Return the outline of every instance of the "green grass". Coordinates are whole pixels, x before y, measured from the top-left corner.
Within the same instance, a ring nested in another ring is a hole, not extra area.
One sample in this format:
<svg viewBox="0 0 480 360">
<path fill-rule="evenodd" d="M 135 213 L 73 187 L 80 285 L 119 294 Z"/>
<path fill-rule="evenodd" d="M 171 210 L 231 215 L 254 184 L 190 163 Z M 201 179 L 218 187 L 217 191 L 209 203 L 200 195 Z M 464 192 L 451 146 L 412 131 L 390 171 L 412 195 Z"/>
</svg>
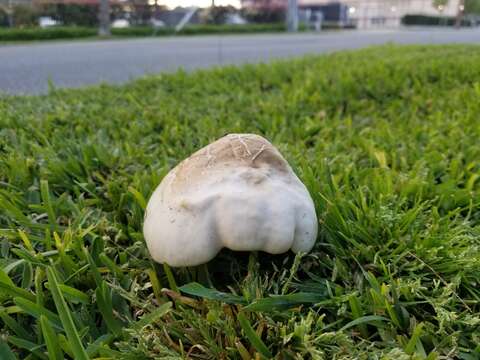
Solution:
<svg viewBox="0 0 480 360">
<path fill-rule="evenodd" d="M 480 48 L 475 46 L 413 47 L 386 46 L 353 52 L 345 52 L 265 65 L 255 65 L 151 77 L 119 87 L 105 85 L 81 90 L 53 90 L 45 97 L 0 97 L 0 359 L 89 359 L 259 359 L 274 356 L 278 359 L 477 359 L 480 355 L 480 144 Z M 310 255 L 223 252 L 205 267 L 173 270 L 151 262 L 142 237 L 143 210 L 147 199 L 168 170 L 195 150 L 229 132 L 252 132 L 264 135 L 279 148 L 308 187 L 316 205 L 320 226 L 318 241 Z"/>
<path fill-rule="evenodd" d="M 157 29 L 147 26 L 140 26 L 125 28 L 111 28 L 112 37 L 110 38 L 138 37 L 172 36 L 177 35 L 196 35 L 217 34 L 262 33 L 282 32 L 286 31 L 285 24 L 279 23 L 272 23 L 270 24 L 225 25 L 190 25 L 185 27 L 177 33 L 174 28 L 167 27 Z M 86 27 L 53 27 L 49 28 L 0 29 L 0 42 L 42 41 L 47 40 L 73 39 L 92 38 L 99 38 L 97 35 L 98 29 Z M 301 26 L 301 31 L 306 31 L 305 27 Z"/>
</svg>

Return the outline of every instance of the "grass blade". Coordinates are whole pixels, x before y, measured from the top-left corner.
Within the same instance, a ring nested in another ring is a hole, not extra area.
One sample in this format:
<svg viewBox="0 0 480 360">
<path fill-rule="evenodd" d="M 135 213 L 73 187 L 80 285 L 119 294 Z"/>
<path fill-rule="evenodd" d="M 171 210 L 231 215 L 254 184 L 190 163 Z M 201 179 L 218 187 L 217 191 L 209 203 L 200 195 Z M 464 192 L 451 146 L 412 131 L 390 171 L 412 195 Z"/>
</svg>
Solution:
<svg viewBox="0 0 480 360">
<path fill-rule="evenodd" d="M 100 261 L 114 274 L 117 276 L 119 280 L 123 279 L 124 275 L 121 268 L 104 253 L 100 253 L 99 256 Z"/>
<path fill-rule="evenodd" d="M 171 270 L 169 266 L 165 263 L 163 264 L 163 268 L 167 277 L 168 282 L 171 290 L 172 290 L 175 292 L 179 292 L 175 279 Z"/>
<path fill-rule="evenodd" d="M 368 323 L 382 321 L 390 321 L 386 318 L 381 316 L 374 315 L 370 315 L 368 316 L 364 316 L 356 319 L 348 323 L 339 330 L 343 331 L 355 326 Z"/>
<path fill-rule="evenodd" d="M 59 317 L 55 314 L 42 306 L 25 299 L 16 297 L 18 298 L 14 298 L 14 303 L 20 308 L 28 314 L 38 319 L 43 315 L 45 317 L 53 324 L 59 329 L 63 329 L 62 324 Z"/>
<path fill-rule="evenodd" d="M 90 303 L 90 299 L 88 295 L 83 292 L 79 290 L 64 284 L 59 284 L 59 287 L 64 297 L 68 300 L 73 303 L 81 303 L 86 304 Z M 46 288 L 48 289 L 49 287 L 47 284 Z"/>
<path fill-rule="evenodd" d="M 66 334 L 71 346 L 71 348 L 76 360 L 88 360 L 88 356 L 81 342 L 80 337 L 75 327 L 72 316 L 64 299 L 58 283 L 54 269 L 50 266 L 47 270 L 48 283 L 50 284 L 50 290 Z"/>
<path fill-rule="evenodd" d="M 17 358 L 8 345 L 1 337 L 0 340 L 0 359 L 5 360 L 17 360 Z"/>
<path fill-rule="evenodd" d="M 32 340 L 32 338 L 30 334 L 13 318 L 9 316 L 6 312 L 4 308 L 0 308 L 0 318 L 9 329 L 13 331 L 16 335 L 22 338 Z"/>
<path fill-rule="evenodd" d="M 27 350 L 33 354 L 39 359 L 45 360 L 49 359 L 40 351 L 41 347 L 35 343 L 31 342 L 27 340 L 12 336 L 9 336 L 8 339 L 9 342 L 19 348 Z"/>
<path fill-rule="evenodd" d="M 43 336 L 47 347 L 48 355 L 50 360 L 63 360 L 63 354 L 59 345 L 57 337 L 47 318 L 43 314 L 40 318 L 40 323 L 42 331 Z"/>
<path fill-rule="evenodd" d="M 0 292 L 7 295 L 11 297 L 21 297 L 27 299 L 31 301 L 35 301 L 36 299 L 35 295 L 28 291 L 16 286 L 9 277 L 9 276 L 5 274 L 1 269 L 0 271 Z"/>
<path fill-rule="evenodd" d="M 145 199 L 141 193 L 137 190 L 131 186 L 128 189 L 128 190 L 133 196 L 142 209 L 145 210 L 147 205 L 147 203 Z"/>
<path fill-rule="evenodd" d="M 49 219 L 50 225 L 52 229 L 56 229 L 57 224 L 56 223 L 56 218 L 51 201 L 48 182 L 47 180 L 41 180 L 40 183 L 40 188 L 41 196 L 43 201 L 44 207 L 47 213 Z"/>
<path fill-rule="evenodd" d="M 134 329 L 139 330 L 143 327 L 148 325 L 160 318 L 166 314 L 170 311 L 172 307 L 172 303 L 171 302 L 167 302 L 152 312 L 143 316 L 142 318 L 132 325 L 133 330 Z"/>
<path fill-rule="evenodd" d="M 244 314 L 245 313 L 239 312 L 237 318 L 241 327 L 245 333 L 246 336 L 250 342 L 253 347 L 265 358 L 269 359 L 273 357 L 271 353 L 268 348 L 257 334 Z"/>
<path fill-rule="evenodd" d="M 303 304 L 314 304 L 326 299 L 326 297 L 320 294 L 299 292 L 299 293 L 290 294 L 286 295 L 273 295 L 267 298 L 259 299 L 255 300 L 250 304 L 244 307 L 244 309 L 250 311 L 267 312 L 287 309 L 296 306 Z"/>
<path fill-rule="evenodd" d="M 154 268 L 150 268 L 148 271 L 149 278 L 152 285 L 152 288 L 155 296 L 158 302 L 161 303 L 164 301 L 161 291 L 162 287 L 157 275 L 157 274 Z"/>
<path fill-rule="evenodd" d="M 229 304 L 246 304 L 246 300 L 242 297 L 237 295 L 224 293 L 214 289 L 207 288 L 200 284 L 195 282 L 193 282 L 182 286 L 179 289 L 180 291 L 188 294 L 211 300 L 215 300 L 223 302 Z"/>
<path fill-rule="evenodd" d="M 110 334 L 105 334 L 107 335 L 103 335 L 98 338 L 92 343 L 90 343 L 86 350 L 87 354 L 91 357 L 89 358 L 94 358 L 98 351 L 102 348 L 102 352 L 103 351 L 107 350 L 106 349 L 101 347 L 108 344 L 114 340 L 114 336 Z M 96 358 L 97 360 L 102 358 Z"/>
<path fill-rule="evenodd" d="M 349 298 L 349 302 L 351 310 L 354 320 L 362 317 L 363 315 L 362 308 L 361 310 L 361 305 L 356 295 L 352 294 Z M 359 324 L 358 327 L 362 336 L 362 337 L 366 338 L 368 337 L 368 333 L 367 328 L 365 324 Z"/>
<path fill-rule="evenodd" d="M 406 354 L 411 355 L 414 353 L 417 346 L 417 343 L 420 342 L 420 337 L 423 331 L 423 323 L 420 323 L 415 326 L 412 336 L 406 346 L 404 350 Z"/>
<path fill-rule="evenodd" d="M 109 329 L 115 336 L 119 336 L 121 332 L 122 326 L 118 320 L 114 318 L 113 313 L 113 309 L 111 295 L 110 290 L 104 280 L 101 285 L 97 288 L 95 292 L 97 300 L 97 304 L 101 314 L 106 324 Z"/>
</svg>

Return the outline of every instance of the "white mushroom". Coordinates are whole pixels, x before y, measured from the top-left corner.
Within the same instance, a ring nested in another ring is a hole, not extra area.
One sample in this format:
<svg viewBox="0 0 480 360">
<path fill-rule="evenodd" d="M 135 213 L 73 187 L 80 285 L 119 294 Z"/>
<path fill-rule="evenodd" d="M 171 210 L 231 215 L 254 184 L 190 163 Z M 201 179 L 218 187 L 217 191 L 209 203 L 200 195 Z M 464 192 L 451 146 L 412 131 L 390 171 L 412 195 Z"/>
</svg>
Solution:
<svg viewBox="0 0 480 360">
<path fill-rule="evenodd" d="M 308 191 L 276 148 L 263 137 L 252 134 L 230 134 L 200 149 L 169 172 L 151 196 L 146 211 L 144 225 L 144 234 L 149 251 L 155 261 L 173 266 L 193 266 L 208 262 L 223 248 L 239 251 L 263 251 L 273 254 L 283 253 L 291 249 L 295 252 L 307 252 L 312 249 L 317 235 L 317 220 L 314 205 Z"/>
</svg>

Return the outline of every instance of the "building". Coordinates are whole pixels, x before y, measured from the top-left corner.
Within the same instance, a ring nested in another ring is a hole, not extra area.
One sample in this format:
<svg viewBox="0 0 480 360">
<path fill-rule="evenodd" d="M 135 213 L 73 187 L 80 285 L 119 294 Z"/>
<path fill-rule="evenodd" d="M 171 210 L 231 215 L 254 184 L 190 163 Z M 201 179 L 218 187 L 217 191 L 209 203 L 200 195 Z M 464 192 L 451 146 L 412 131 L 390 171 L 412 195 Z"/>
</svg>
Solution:
<svg viewBox="0 0 480 360">
<path fill-rule="evenodd" d="M 340 10 L 339 14 L 344 14 L 346 10 L 346 15 L 339 16 L 338 21 L 339 25 L 344 26 L 350 25 L 362 29 L 385 27 L 396 27 L 400 26 L 402 17 L 408 14 L 416 15 L 456 17 L 461 6 L 461 0 L 448 0 L 446 5 L 434 6 L 433 0 L 342 0 L 338 1 L 334 0 L 298 0 L 300 9 L 309 13 L 323 11 L 327 8 L 337 6 Z M 242 7 L 249 9 L 273 9 L 286 8 L 287 0 L 242 0 Z"/>
<path fill-rule="evenodd" d="M 432 0 L 345 0 L 341 1 L 348 7 L 348 18 L 350 22 L 358 28 L 396 27 L 400 26 L 402 17 L 408 14 L 436 16 L 442 16 L 455 17 L 459 10 L 460 0 L 449 0 L 446 5 L 435 7 Z M 328 3 L 332 0 L 300 0 L 303 7 L 309 4 Z"/>
</svg>

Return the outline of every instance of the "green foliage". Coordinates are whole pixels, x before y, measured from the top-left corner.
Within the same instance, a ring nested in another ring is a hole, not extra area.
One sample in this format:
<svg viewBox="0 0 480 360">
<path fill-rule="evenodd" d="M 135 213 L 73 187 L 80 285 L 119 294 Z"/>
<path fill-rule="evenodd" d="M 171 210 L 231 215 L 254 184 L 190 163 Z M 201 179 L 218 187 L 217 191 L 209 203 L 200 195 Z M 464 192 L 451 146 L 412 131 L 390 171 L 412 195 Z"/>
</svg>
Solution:
<svg viewBox="0 0 480 360">
<path fill-rule="evenodd" d="M 216 6 L 206 9 L 206 15 L 205 17 L 206 23 L 211 24 L 224 24 L 227 19 L 228 14 L 233 14 L 237 12 L 236 8 L 230 5 L 228 6 Z"/>
<path fill-rule="evenodd" d="M 122 28 L 111 28 L 111 32 L 113 36 L 128 37 L 146 37 L 153 36 L 170 35 L 174 35 L 174 28 L 161 28 L 155 29 L 149 26 L 134 26 L 136 27 Z"/>
<path fill-rule="evenodd" d="M 35 8 L 31 6 L 18 4 L 12 7 L 12 14 L 13 22 L 14 26 L 19 27 L 33 26 L 37 25 L 37 19 L 39 14 Z"/>
<path fill-rule="evenodd" d="M 449 0 L 432 0 L 432 6 L 436 8 L 440 11 L 448 4 Z"/>
<path fill-rule="evenodd" d="M 402 17 L 401 21 L 403 25 L 411 25 L 416 26 L 420 25 L 425 26 L 455 26 L 456 22 L 456 17 L 439 16 L 419 15 L 410 15 L 408 14 Z M 462 26 L 471 26 L 471 24 L 466 20 L 462 18 Z"/>
<path fill-rule="evenodd" d="M 384 46 L 364 50 L 289 61 L 147 77 L 120 87 L 104 85 L 81 90 L 53 90 L 41 97 L 0 97 L 0 357 L 8 359 L 87 358 L 118 359 L 248 359 L 274 356 L 278 359 L 369 358 L 396 359 L 479 358 L 480 294 L 478 283 L 480 276 L 480 125 L 480 47 L 470 46 Z M 272 255 L 222 251 L 212 262 L 199 268 L 172 269 L 151 262 L 141 232 L 146 200 L 169 169 L 197 149 L 229 132 L 253 132 L 266 136 L 280 149 L 312 194 L 319 218 L 319 237 L 312 253 Z"/>
<path fill-rule="evenodd" d="M 37 5 L 42 16 L 49 16 L 59 21 L 66 26 L 80 26 L 85 27 L 94 26 L 98 26 L 98 5 L 75 3 L 53 2 L 48 3 L 42 3 L 41 5 Z M 115 11 L 115 5 L 113 5 L 111 10 Z"/>
<path fill-rule="evenodd" d="M 0 41 L 21 41 L 44 40 L 64 39 L 83 38 L 96 36 L 97 30 L 93 28 L 71 27 L 52 27 L 50 28 L 33 28 L 15 29 L 0 29 Z"/>
<path fill-rule="evenodd" d="M 191 35 L 200 34 L 207 34 L 238 33 L 254 33 L 277 32 L 285 32 L 285 24 L 280 22 L 277 23 L 250 24 L 242 25 L 191 25 L 184 28 L 180 33 L 181 34 Z M 300 26 L 300 31 L 306 30 L 305 26 Z"/>
<path fill-rule="evenodd" d="M 465 0 L 465 11 L 463 11 L 467 14 L 480 14 L 480 0 Z"/>
<path fill-rule="evenodd" d="M 1 6 L 0 7 L 0 27 L 5 27 L 9 25 L 9 16 L 5 8 Z"/>
<path fill-rule="evenodd" d="M 265 6 L 259 9 L 243 8 L 241 11 L 243 17 L 245 17 L 248 21 L 256 23 L 263 23 L 280 22 L 284 23 L 286 15 L 285 9 L 280 8 L 276 8 L 272 9 L 268 2 L 265 2 Z"/>
<path fill-rule="evenodd" d="M 147 26 L 137 26 L 126 28 L 113 28 L 111 31 L 113 37 L 138 37 L 161 36 L 184 35 L 219 34 L 250 33 L 275 32 L 280 32 L 285 31 L 285 26 L 281 23 L 275 23 L 273 24 L 258 24 L 236 25 L 191 25 L 184 28 L 179 32 L 175 32 L 174 28 L 154 28 Z M 21 41 L 42 40 L 65 39 L 92 37 L 97 36 L 97 28 L 81 27 L 53 27 L 50 28 L 0 29 L 0 41 Z M 302 26 L 301 30 L 306 29 Z"/>
</svg>

